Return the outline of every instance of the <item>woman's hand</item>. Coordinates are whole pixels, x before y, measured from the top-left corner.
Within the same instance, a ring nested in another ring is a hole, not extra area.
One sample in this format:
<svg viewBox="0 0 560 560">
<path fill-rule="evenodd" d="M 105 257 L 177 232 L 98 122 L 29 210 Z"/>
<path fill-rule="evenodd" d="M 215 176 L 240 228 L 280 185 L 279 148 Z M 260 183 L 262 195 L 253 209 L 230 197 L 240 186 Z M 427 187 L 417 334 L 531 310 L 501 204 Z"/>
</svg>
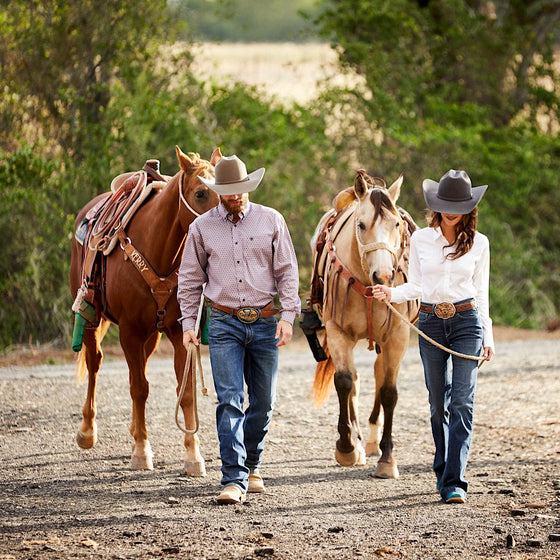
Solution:
<svg viewBox="0 0 560 560">
<path fill-rule="evenodd" d="M 483 358 L 487 361 L 491 361 L 492 357 L 494 356 L 494 352 L 491 347 L 484 347 L 483 352 Z"/>
<path fill-rule="evenodd" d="M 381 301 L 385 301 L 385 300 L 389 302 L 391 299 L 391 290 L 389 287 L 382 285 L 378 284 L 373 287 L 373 295 L 377 300 Z"/>
</svg>

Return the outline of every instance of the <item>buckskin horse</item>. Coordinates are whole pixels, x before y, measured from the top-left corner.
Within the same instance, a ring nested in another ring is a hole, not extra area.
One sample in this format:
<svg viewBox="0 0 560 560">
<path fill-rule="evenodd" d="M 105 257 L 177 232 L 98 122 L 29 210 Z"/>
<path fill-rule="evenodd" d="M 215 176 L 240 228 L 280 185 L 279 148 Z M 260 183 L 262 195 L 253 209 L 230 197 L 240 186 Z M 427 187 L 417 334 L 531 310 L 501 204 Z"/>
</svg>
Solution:
<svg viewBox="0 0 560 560">
<path fill-rule="evenodd" d="M 180 313 L 176 298 L 177 274 L 189 225 L 196 217 L 218 204 L 218 195 L 206 187 L 196 176 L 212 178 L 215 164 L 221 156 L 219 149 L 215 150 L 209 162 L 192 153 L 186 155 L 176 146 L 176 151 L 180 169 L 173 177 L 162 177 L 158 175 L 160 189 L 153 189 L 135 211 L 125 227 L 116 226 L 120 246 L 110 251 L 97 251 L 94 255 L 98 272 L 93 280 L 95 304 L 98 309 L 98 320 L 88 325 L 83 334 L 83 346 L 79 354 L 77 377 L 83 379 L 88 374 L 87 396 L 82 410 L 83 418 L 77 436 L 77 444 L 84 449 L 93 447 L 97 439 L 96 410 L 96 383 L 103 356 L 101 343 L 111 323 L 118 324 L 120 341 L 128 366 L 132 413 L 130 433 L 134 441 L 131 462 L 133 469 L 153 469 L 152 453 L 146 427 L 145 409 L 149 391 L 149 385 L 146 374 L 147 361 L 156 349 L 163 333 L 169 338 L 174 350 L 174 368 L 179 390 L 183 377 L 187 353 L 182 343 L 182 329 L 178 321 Z M 71 294 L 75 298 L 84 287 L 84 261 L 87 251 L 74 235 L 72 246 L 70 277 Z M 204 476 L 206 472 L 196 433 L 187 433 L 184 438 L 185 454 L 184 470 L 191 476 Z M 192 383 L 188 383 L 180 404 L 186 426 L 193 426 L 196 412 L 193 407 Z M 77 230 L 112 194 L 106 193 L 93 198 L 78 214 L 75 225 Z M 188 371 L 189 378 L 194 372 Z"/>
<path fill-rule="evenodd" d="M 367 456 L 381 454 L 374 475 L 380 478 L 398 478 L 398 465 L 392 454 L 392 435 L 393 417 L 398 395 L 397 380 L 400 365 L 409 342 L 409 327 L 401 320 L 393 315 L 386 305 L 372 298 L 372 285 L 379 283 L 398 285 L 404 283 L 407 270 L 408 238 L 417 227 L 408 213 L 396 206 L 402 183 L 402 174 L 388 189 L 382 179 L 369 177 L 363 170 L 358 170 L 353 188 L 339 193 L 350 203 L 338 210 L 334 209 L 323 216 L 316 230 L 315 269 L 322 286 L 322 298 L 315 300 L 325 328 L 324 344 L 327 359 L 317 364 L 313 391 L 316 405 L 320 405 L 329 395 L 333 378 L 339 402 L 338 438 L 334 456 L 341 466 L 365 465 Z M 374 366 L 375 386 L 375 400 L 369 419 L 369 436 L 364 448 L 358 413 L 359 377 L 353 361 L 353 349 L 360 339 L 368 339 L 370 350 L 376 349 L 377 355 Z M 399 311 L 414 320 L 417 314 L 418 301 L 395 305 Z M 382 417 L 383 421 L 382 437 L 379 441 Z"/>
</svg>

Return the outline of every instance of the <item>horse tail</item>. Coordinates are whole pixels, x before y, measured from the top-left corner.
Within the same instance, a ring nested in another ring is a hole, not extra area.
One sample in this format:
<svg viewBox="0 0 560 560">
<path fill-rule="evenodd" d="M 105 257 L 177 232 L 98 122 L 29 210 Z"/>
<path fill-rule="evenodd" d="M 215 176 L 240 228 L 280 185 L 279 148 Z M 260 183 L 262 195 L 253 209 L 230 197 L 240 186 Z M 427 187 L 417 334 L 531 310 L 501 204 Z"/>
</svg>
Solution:
<svg viewBox="0 0 560 560">
<path fill-rule="evenodd" d="M 81 384 L 86 378 L 88 373 L 86 362 L 85 352 L 85 347 L 82 348 L 77 355 L 77 363 L 75 377 L 77 384 Z"/>
<path fill-rule="evenodd" d="M 333 381 L 335 369 L 326 341 L 323 345 L 327 356 L 327 360 L 322 361 L 317 364 L 313 386 L 314 404 L 315 407 L 320 407 L 330 395 L 333 389 Z"/>
</svg>

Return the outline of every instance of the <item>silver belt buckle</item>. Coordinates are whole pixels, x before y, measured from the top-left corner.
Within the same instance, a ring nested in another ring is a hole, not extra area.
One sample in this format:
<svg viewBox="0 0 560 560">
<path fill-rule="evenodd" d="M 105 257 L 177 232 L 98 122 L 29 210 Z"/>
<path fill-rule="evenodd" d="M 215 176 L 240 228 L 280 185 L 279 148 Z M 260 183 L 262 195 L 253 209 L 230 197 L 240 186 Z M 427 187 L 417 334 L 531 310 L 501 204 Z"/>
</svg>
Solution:
<svg viewBox="0 0 560 560">
<path fill-rule="evenodd" d="M 237 318 L 242 322 L 246 324 L 251 324 L 257 321 L 261 316 L 261 311 L 259 308 L 251 307 L 243 307 L 238 309 L 237 314 Z"/>
<path fill-rule="evenodd" d="M 446 319 L 454 317 L 456 310 L 454 304 L 449 302 L 444 302 L 442 303 L 436 304 L 434 308 L 434 312 L 437 317 L 441 319 Z"/>
</svg>

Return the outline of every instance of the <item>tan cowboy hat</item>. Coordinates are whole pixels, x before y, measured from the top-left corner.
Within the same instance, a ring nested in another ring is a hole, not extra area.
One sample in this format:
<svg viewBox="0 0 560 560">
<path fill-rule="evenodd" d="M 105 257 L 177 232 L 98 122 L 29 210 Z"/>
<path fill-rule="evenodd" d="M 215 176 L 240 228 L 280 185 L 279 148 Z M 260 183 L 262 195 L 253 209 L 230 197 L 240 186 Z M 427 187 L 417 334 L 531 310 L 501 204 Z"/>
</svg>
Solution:
<svg viewBox="0 0 560 560">
<path fill-rule="evenodd" d="M 466 171 L 450 169 L 440 180 L 439 183 L 430 179 L 425 179 L 422 186 L 425 200 L 429 209 L 435 212 L 456 215 L 460 215 L 469 214 L 478 204 L 487 189 L 488 185 L 472 187 L 471 180 Z"/>
<path fill-rule="evenodd" d="M 214 179 L 210 180 L 200 176 L 198 177 L 206 186 L 220 195 L 231 195 L 251 192 L 256 189 L 262 179 L 265 172 L 265 168 L 258 169 L 250 174 L 247 174 L 246 165 L 235 155 L 231 156 L 222 156 L 217 163 L 215 167 L 215 175 Z"/>
</svg>

